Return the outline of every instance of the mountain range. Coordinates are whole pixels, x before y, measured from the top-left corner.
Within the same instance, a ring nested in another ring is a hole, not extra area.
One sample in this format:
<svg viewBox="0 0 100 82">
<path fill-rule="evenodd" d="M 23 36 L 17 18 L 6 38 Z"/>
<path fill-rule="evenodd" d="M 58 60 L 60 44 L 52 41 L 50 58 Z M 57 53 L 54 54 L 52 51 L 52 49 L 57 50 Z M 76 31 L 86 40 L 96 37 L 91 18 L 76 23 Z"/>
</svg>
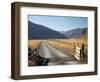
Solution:
<svg viewBox="0 0 100 82">
<path fill-rule="evenodd" d="M 77 29 L 73 29 L 68 31 L 62 31 L 61 33 L 70 39 L 73 38 L 79 38 L 85 35 L 87 35 L 88 29 L 86 28 L 75 28 Z"/>
<path fill-rule="evenodd" d="M 65 39 L 78 38 L 82 37 L 83 35 L 87 35 L 87 30 L 89 29 L 85 28 L 81 28 L 73 29 L 72 30 L 59 32 L 51 29 L 47 27 L 42 25 L 36 24 L 30 21 L 28 21 L 28 38 L 31 39 Z"/>
</svg>

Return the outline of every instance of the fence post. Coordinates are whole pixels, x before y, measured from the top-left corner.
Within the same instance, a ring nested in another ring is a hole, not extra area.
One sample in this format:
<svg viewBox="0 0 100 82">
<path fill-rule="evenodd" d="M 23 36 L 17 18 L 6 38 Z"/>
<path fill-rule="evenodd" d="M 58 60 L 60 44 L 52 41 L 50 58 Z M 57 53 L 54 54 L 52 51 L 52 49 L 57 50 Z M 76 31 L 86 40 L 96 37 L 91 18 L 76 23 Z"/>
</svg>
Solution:
<svg viewBox="0 0 100 82">
<path fill-rule="evenodd" d="M 82 43 L 80 53 L 80 57 L 82 60 L 85 59 L 84 47 L 84 43 L 83 45 Z"/>
</svg>

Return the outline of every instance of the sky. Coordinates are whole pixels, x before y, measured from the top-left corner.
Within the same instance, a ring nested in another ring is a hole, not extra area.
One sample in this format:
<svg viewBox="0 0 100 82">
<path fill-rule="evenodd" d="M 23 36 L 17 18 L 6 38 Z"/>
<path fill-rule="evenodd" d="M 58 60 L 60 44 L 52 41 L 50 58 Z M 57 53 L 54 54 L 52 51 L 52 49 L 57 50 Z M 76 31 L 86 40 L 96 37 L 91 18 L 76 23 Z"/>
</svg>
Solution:
<svg viewBox="0 0 100 82">
<path fill-rule="evenodd" d="M 88 27 L 88 18 L 86 17 L 78 17 L 64 16 L 49 16 L 35 15 L 29 15 L 28 18 L 28 20 L 34 23 L 42 25 L 54 30 L 59 31 L 66 31 L 77 28 L 84 28 Z"/>
</svg>

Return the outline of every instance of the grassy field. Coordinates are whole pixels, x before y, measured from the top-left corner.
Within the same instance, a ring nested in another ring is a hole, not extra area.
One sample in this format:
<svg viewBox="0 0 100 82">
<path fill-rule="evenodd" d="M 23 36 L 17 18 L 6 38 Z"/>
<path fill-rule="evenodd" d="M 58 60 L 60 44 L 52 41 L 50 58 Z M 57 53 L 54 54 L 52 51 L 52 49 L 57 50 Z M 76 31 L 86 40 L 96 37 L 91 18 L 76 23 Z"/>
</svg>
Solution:
<svg viewBox="0 0 100 82">
<path fill-rule="evenodd" d="M 81 46 L 81 44 L 85 44 L 86 47 L 87 45 L 87 40 L 79 39 L 56 39 L 52 40 L 47 40 L 46 42 L 51 45 L 57 48 L 58 48 L 63 51 L 67 52 L 69 54 L 74 55 L 75 53 L 75 47 L 77 46 Z"/>
<path fill-rule="evenodd" d="M 28 40 L 28 48 L 33 48 L 34 49 L 38 47 L 40 42 L 40 40 Z"/>
</svg>

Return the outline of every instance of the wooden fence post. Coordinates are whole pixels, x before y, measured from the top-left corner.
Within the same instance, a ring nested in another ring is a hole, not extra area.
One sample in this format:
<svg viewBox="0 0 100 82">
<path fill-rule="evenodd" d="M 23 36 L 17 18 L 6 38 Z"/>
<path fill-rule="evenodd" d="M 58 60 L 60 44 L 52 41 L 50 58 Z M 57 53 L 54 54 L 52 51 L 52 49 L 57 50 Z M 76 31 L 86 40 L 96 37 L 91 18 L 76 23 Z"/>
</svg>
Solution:
<svg viewBox="0 0 100 82">
<path fill-rule="evenodd" d="M 85 58 L 84 48 L 85 50 L 84 45 L 83 43 L 81 46 L 80 55 L 80 57 L 83 61 Z"/>
</svg>

